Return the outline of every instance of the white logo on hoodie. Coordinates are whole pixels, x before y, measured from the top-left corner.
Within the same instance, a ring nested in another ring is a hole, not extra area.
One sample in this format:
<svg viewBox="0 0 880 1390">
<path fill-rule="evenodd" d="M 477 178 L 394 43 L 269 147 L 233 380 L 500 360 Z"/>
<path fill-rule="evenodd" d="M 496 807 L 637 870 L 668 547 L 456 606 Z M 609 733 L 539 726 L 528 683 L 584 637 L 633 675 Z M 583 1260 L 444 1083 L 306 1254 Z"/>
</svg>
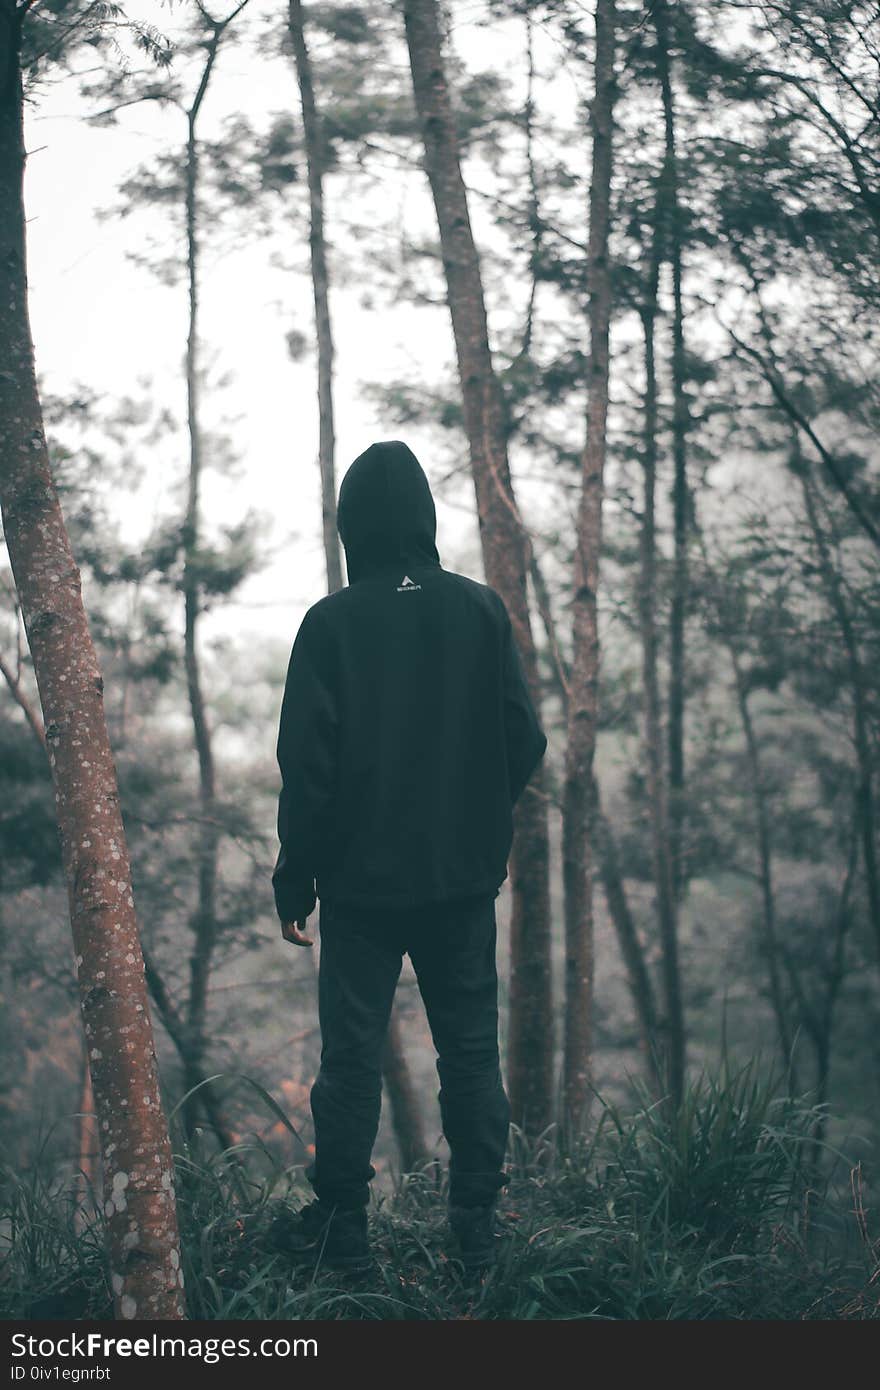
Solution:
<svg viewBox="0 0 880 1390">
<path fill-rule="evenodd" d="M 397 592 L 415 591 L 421 589 L 421 585 L 414 583 L 408 575 L 405 575 L 402 580 L 400 585 L 397 586 Z"/>
</svg>

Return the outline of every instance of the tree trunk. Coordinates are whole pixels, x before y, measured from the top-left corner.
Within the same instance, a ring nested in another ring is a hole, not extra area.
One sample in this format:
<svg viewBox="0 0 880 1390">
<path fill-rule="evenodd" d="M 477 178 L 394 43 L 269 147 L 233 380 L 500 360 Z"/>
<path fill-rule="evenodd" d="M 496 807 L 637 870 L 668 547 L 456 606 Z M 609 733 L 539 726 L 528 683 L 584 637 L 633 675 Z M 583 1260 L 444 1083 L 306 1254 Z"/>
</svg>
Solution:
<svg viewBox="0 0 880 1390">
<path fill-rule="evenodd" d="M 858 840 L 863 806 L 857 796 L 855 825 L 838 903 L 837 917 L 830 966 L 825 982 L 825 995 L 821 1003 L 814 1036 L 814 1045 L 816 1053 L 816 1104 L 819 1109 L 813 1133 L 812 1163 L 815 1170 L 820 1170 L 828 1119 L 827 1104 L 829 1088 L 834 1027 L 836 1008 L 845 977 L 845 950 L 846 938 L 851 920 L 850 897 L 858 860 Z"/>
<path fill-rule="evenodd" d="M 857 761 L 857 798 L 870 923 L 880 955 L 880 882 L 878 878 L 876 839 L 876 818 L 873 789 L 873 759 L 871 742 L 869 701 L 870 679 L 865 673 L 847 600 L 818 512 L 807 465 L 799 453 L 799 436 L 793 432 L 793 444 L 798 458 L 802 492 L 808 519 L 819 557 L 819 568 L 831 608 L 834 613 L 847 656 L 853 704 L 853 739 Z"/>
<path fill-rule="evenodd" d="M 333 396 L 333 343 L 330 318 L 323 201 L 324 143 L 320 118 L 316 108 L 310 58 L 305 38 L 302 0 L 289 0 L 289 27 L 300 90 L 308 179 L 310 218 L 310 256 L 318 354 L 319 460 L 321 484 L 323 540 L 327 573 L 328 593 L 340 589 L 343 583 L 340 549 L 336 525 L 335 444 Z"/>
<path fill-rule="evenodd" d="M 682 238 L 678 188 L 675 111 L 671 77 L 668 0 L 655 0 L 652 13 L 657 40 L 657 63 L 664 117 L 664 189 L 665 249 L 671 272 L 673 299 L 672 338 L 672 380 L 673 402 L 672 435 L 673 457 L 673 582 L 669 624 L 668 767 L 669 808 L 669 846 L 673 891 L 678 902 L 687 880 L 684 860 L 685 782 L 684 753 L 685 687 L 685 625 L 689 585 L 689 562 L 690 500 L 687 476 L 687 443 L 688 409 L 684 386 L 686 371 L 682 290 Z"/>
<path fill-rule="evenodd" d="M 773 859 L 771 819 L 757 736 L 752 719 L 747 690 L 737 650 L 732 640 L 727 640 L 733 666 L 738 708 L 745 738 L 756 814 L 759 868 L 762 898 L 763 931 L 770 983 L 771 996 L 780 1047 L 785 1061 L 790 1091 L 796 1095 L 799 1089 L 794 1053 L 794 1040 L 790 1027 L 779 967 L 780 953 L 776 927 L 776 907 L 773 874 Z"/>
<path fill-rule="evenodd" d="M 528 547 L 515 500 L 509 468 L 503 399 L 490 352 L 484 292 L 461 170 L 459 146 L 445 73 L 436 0 L 404 0 L 404 14 L 415 100 L 424 142 L 425 165 L 437 216 L 475 490 L 486 578 L 506 603 L 533 701 L 540 708 L 538 669 L 527 598 Z M 549 850 L 546 802 L 539 768 L 519 802 L 515 812 L 516 837 L 511 862 L 512 910 L 508 1079 L 513 1119 L 529 1135 L 543 1131 L 552 1116 L 553 1039 L 550 964 Z"/>
<path fill-rule="evenodd" d="M 391 1016 L 383 1054 L 383 1079 L 391 1109 L 392 1122 L 399 1151 L 402 1173 L 408 1173 L 428 1161 L 430 1156 L 427 1145 L 417 1096 L 405 1055 L 398 1016 L 394 1011 Z"/>
<path fill-rule="evenodd" d="M 193 1100 L 193 1105 L 201 1107 L 207 1123 L 213 1131 L 223 1151 L 233 1147 L 234 1140 L 227 1127 L 211 1087 L 206 1084 L 207 1074 L 200 1063 L 193 1059 L 189 1051 L 189 1035 L 185 1020 L 178 1012 L 168 994 L 165 986 L 148 949 L 144 947 L 143 952 L 147 985 L 159 1019 L 176 1049 L 183 1068 L 185 1086 L 187 1090 L 198 1088 L 198 1095 Z"/>
<path fill-rule="evenodd" d="M 643 665 L 645 752 L 656 907 L 661 944 L 664 1005 L 662 1064 L 664 1078 L 672 1103 L 677 1107 L 684 1092 L 685 1040 L 678 957 L 677 916 L 669 837 L 668 808 L 663 756 L 655 593 L 656 589 L 656 547 L 655 502 L 657 455 L 657 391 L 654 336 L 662 241 L 661 237 L 663 189 L 658 187 L 656 218 L 645 307 L 642 312 L 646 373 L 643 446 L 644 502 L 640 534 L 639 607 Z"/>
<path fill-rule="evenodd" d="M 184 553 L 183 589 L 185 618 L 184 657 L 187 687 L 199 771 L 198 900 L 192 919 L 194 942 L 190 960 L 190 989 L 187 1007 L 185 1083 L 188 1092 L 197 1084 L 196 1075 L 203 1073 L 208 986 L 217 933 L 216 889 L 219 840 L 216 805 L 216 780 L 212 739 L 202 686 L 197 637 L 201 600 L 198 566 L 200 517 L 199 500 L 203 455 L 200 413 L 199 330 L 199 233 L 198 210 L 199 160 L 197 121 L 218 54 L 222 31 L 215 28 L 207 45 L 207 56 L 196 95 L 187 113 L 188 129 L 185 176 L 185 212 L 189 314 L 186 362 L 187 420 L 190 453 L 187 505 L 183 531 Z M 187 1100 L 183 1113 L 186 1129 L 191 1131 L 203 1102 L 201 1091 Z"/>
<path fill-rule="evenodd" d="M 598 781 L 592 773 L 590 821 L 607 908 L 618 939 L 636 1014 L 640 1046 L 650 1084 L 657 1090 L 660 1086 L 657 1011 L 652 983 L 644 951 L 630 909 L 613 827 L 603 812 Z M 571 674 L 561 652 L 548 589 L 538 558 L 531 552 L 530 573 L 552 661 L 553 681 L 567 721 Z"/>
<path fill-rule="evenodd" d="M 20 673 L 15 673 L 0 652 L 0 671 L 12 696 L 23 712 L 30 728 L 44 749 L 46 748 L 45 732 L 40 714 L 35 708 L 22 684 Z"/>
<path fill-rule="evenodd" d="M 662 1059 L 659 1053 L 659 1035 L 658 1014 L 654 989 L 644 952 L 629 905 L 616 842 L 611 824 L 602 811 L 598 784 L 593 780 L 592 834 L 598 858 L 598 865 L 609 914 L 615 929 L 631 992 L 639 1031 L 639 1042 L 649 1083 L 657 1093 L 662 1089 Z"/>
<path fill-rule="evenodd" d="M 23 177 L 22 83 L 19 63 L 21 19 L 13 0 L 0 0 L 0 429 L 5 443 L 0 460 L 0 502 L 5 536 L 31 651 L 42 705 L 69 900 L 79 991 L 102 1148 L 108 1255 L 117 1317 L 128 1319 L 183 1318 L 184 1312 L 171 1148 L 159 1093 L 156 1061 L 115 770 L 103 709 L 102 682 L 81 596 L 80 580 L 51 474 L 36 380 L 27 303 Z"/>
<path fill-rule="evenodd" d="M 597 593 L 598 589 L 609 385 L 610 264 L 608 252 L 613 141 L 615 29 L 616 19 L 614 0 L 596 0 L 595 95 L 591 106 L 592 166 L 589 201 L 588 277 L 590 357 L 589 361 L 586 441 L 583 456 L 573 580 L 573 646 L 568 706 L 565 769 L 562 804 L 565 941 L 565 1015 L 562 1088 L 563 1124 L 570 1133 L 577 1133 L 584 1125 L 590 1094 L 592 1055 L 593 923 L 591 793 L 598 710 L 599 646 Z"/>
</svg>

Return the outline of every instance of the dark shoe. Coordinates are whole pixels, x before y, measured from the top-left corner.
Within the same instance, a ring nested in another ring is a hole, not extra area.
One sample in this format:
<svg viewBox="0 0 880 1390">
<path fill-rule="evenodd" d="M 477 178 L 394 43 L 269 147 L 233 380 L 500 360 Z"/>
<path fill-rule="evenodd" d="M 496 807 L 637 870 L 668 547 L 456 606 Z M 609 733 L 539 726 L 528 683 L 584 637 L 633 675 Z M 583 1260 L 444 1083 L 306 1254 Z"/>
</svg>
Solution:
<svg viewBox="0 0 880 1390">
<path fill-rule="evenodd" d="M 495 1202 L 488 1205 L 473 1207 L 449 1206 L 449 1223 L 458 1245 L 460 1259 L 466 1270 L 475 1271 L 488 1267 L 495 1259 Z"/>
<path fill-rule="evenodd" d="M 294 1262 L 345 1270 L 360 1270 L 369 1268 L 372 1262 L 368 1237 L 367 1214 L 364 1209 L 341 1209 L 317 1200 L 308 1204 L 298 1213 L 285 1211 L 276 1216 L 270 1227 L 269 1240 L 274 1249 Z"/>
</svg>

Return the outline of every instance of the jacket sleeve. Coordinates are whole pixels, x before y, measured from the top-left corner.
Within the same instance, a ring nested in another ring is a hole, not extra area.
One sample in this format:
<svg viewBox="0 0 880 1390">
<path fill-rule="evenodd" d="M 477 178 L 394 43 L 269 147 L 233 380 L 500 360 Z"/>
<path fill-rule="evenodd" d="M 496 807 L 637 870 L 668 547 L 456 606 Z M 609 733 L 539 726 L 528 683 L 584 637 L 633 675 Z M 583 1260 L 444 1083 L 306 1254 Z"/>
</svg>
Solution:
<svg viewBox="0 0 880 1390">
<path fill-rule="evenodd" d="M 278 807 L 278 834 L 280 848 L 272 879 L 277 912 L 282 921 L 303 920 L 314 908 L 316 901 L 315 879 L 321 847 L 331 830 L 336 779 L 337 714 L 329 652 L 308 612 L 295 639 L 288 669 L 280 719 L 277 753 L 282 782 Z"/>
<path fill-rule="evenodd" d="M 542 730 L 526 684 L 509 617 L 505 611 L 505 628 L 503 670 L 504 692 L 504 716 L 511 803 L 515 804 L 546 751 L 547 740 Z"/>
</svg>

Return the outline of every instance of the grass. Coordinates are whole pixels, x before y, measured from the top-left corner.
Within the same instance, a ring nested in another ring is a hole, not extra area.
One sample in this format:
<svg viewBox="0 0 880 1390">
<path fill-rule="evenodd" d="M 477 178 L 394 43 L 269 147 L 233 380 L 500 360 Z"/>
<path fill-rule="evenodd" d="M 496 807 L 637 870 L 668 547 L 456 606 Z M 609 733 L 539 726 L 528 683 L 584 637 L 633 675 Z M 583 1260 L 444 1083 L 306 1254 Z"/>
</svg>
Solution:
<svg viewBox="0 0 880 1390">
<path fill-rule="evenodd" d="M 510 1184 L 500 1204 L 497 1263 L 482 1279 L 467 1278 L 446 1250 L 445 1195 L 427 1175 L 409 1175 L 393 1196 L 377 1198 L 370 1216 L 377 1264 L 367 1276 L 292 1270 L 270 1246 L 267 1228 L 280 1207 L 308 1199 L 299 1170 L 280 1170 L 257 1143 L 220 1154 L 178 1143 L 177 1186 L 189 1314 L 194 1319 L 781 1319 L 880 1318 L 880 1242 L 873 1241 L 861 1201 L 861 1170 L 853 1170 L 855 1204 L 812 1170 L 816 1110 L 776 1094 L 751 1065 L 739 1072 L 694 1080 L 678 1113 L 638 1092 L 628 1114 L 597 1101 L 591 1139 L 565 1151 L 551 1132 L 533 1144 L 514 1134 Z M 0 1231 L 5 1249 L 0 1274 L 0 1313 L 5 1318 L 112 1316 L 99 1217 L 85 1223 L 69 1190 L 35 1172 L 24 1177 L 4 1173 Z M 841 1169 L 840 1156 L 829 1155 L 833 1172 Z"/>
</svg>

